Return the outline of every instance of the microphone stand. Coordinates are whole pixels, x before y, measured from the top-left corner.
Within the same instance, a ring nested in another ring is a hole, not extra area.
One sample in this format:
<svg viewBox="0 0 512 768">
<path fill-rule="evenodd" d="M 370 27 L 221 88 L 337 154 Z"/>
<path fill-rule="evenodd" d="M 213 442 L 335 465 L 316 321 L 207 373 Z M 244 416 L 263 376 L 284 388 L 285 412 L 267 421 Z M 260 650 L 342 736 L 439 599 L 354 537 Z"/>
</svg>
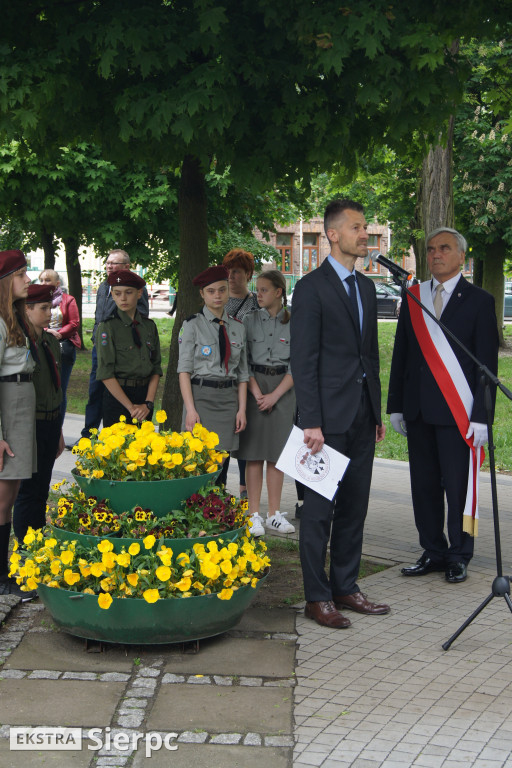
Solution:
<svg viewBox="0 0 512 768">
<path fill-rule="evenodd" d="M 437 319 L 407 287 L 408 275 L 397 265 L 392 264 L 396 271 L 391 269 L 389 261 L 386 259 L 385 267 L 390 271 L 393 281 L 402 288 L 402 297 L 409 296 L 443 331 L 459 348 L 463 350 L 476 365 L 481 374 L 481 380 L 484 387 L 484 400 L 486 412 L 488 435 L 488 451 L 490 471 L 496 559 L 496 576 L 492 583 L 491 592 L 463 624 L 459 628 L 442 646 L 446 652 L 452 644 L 490 602 L 496 597 L 503 597 L 512 613 L 512 601 L 510 595 L 510 577 L 503 575 L 500 534 L 494 448 L 492 427 L 493 417 L 493 408 L 491 392 L 491 383 L 498 387 L 508 399 L 512 401 L 512 394 L 489 369 L 476 358 L 473 354 L 441 321 Z"/>
</svg>

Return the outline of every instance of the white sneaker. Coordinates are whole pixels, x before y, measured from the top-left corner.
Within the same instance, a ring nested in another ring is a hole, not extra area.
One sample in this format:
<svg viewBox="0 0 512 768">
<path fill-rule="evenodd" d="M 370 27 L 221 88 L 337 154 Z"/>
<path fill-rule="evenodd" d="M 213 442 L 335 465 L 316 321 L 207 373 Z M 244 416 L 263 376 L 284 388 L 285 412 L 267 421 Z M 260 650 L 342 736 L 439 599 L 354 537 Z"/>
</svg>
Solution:
<svg viewBox="0 0 512 768">
<path fill-rule="evenodd" d="M 254 537 L 258 537 L 264 535 L 265 531 L 263 525 L 263 519 L 257 512 L 248 517 L 252 524 L 251 529 L 250 527 L 250 532 Z"/>
<path fill-rule="evenodd" d="M 265 527 L 271 530 L 278 532 L 287 534 L 295 532 L 295 528 L 286 518 L 286 513 L 281 513 L 278 509 L 273 516 L 268 516 L 265 521 Z"/>
</svg>

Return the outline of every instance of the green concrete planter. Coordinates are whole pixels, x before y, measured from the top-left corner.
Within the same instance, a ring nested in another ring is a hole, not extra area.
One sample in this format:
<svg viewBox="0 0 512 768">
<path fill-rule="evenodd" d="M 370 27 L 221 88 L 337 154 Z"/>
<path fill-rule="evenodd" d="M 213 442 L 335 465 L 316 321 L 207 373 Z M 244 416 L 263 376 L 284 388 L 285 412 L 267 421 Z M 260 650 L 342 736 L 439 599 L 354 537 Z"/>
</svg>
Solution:
<svg viewBox="0 0 512 768">
<path fill-rule="evenodd" d="M 51 529 L 52 533 L 57 540 L 62 541 L 76 540 L 81 546 L 92 548 L 96 548 L 97 544 L 103 539 L 108 538 L 114 540 L 115 534 L 105 535 L 100 537 L 88 534 L 82 534 L 65 530 L 50 524 L 49 527 Z"/>
<path fill-rule="evenodd" d="M 48 587 L 42 584 L 37 585 L 39 596 L 51 614 L 54 621 L 64 631 L 82 638 L 125 644 L 166 644 L 203 639 L 226 632 L 236 625 L 265 580 L 266 576 L 259 580 L 255 588 L 244 586 L 235 592 L 230 600 L 221 600 L 214 594 L 185 598 L 161 599 L 151 605 L 142 599 L 114 598 L 108 611 L 99 607 L 97 596 Z"/>
<path fill-rule="evenodd" d="M 53 535 L 61 541 L 77 540 L 81 545 L 95 549 L 101 540 L 107 538 L 112 541 L 114 553 L 120 553 L 124 547 L 127 552 L 131 544 L 138 543 L 142 546 L 142 539 L 138 538 L 120 538 L 115 535 L 98 537 L 93 535 L 81 534 L 54 527 L 50 525 Z M 163 544 L 167 547 L 171 548 L 174 556 L 180 553 L 191 549 L 195 543 L 201 543 L 206 546 L 208 542 L 213 541 L 219 542 L 221 540 L 226 543 L 235 541 L 245 533 L 246 527 L 242 526 L 241 528 L 235 529 L 218 534 L 194 538 L 178 538 L 174 539 L 168 538 L 163 538 Z"/>
<path fill-rule="evenodd" d="M 76 482 L 88 496 L 94 496 L 100 499 L 108 499 L 110 508 L 118 514 L 129 511 L 136 506 L 151 510 L 157 517 L 162 517 L 174 510 L 180 509 L 182 502 L 208 483 L 214 483 L 218 475 L 210 473 L 178 479 L 154 481 L 115 481 L 82 477 L 73 469 L 72 474 Z"/>
</svg>

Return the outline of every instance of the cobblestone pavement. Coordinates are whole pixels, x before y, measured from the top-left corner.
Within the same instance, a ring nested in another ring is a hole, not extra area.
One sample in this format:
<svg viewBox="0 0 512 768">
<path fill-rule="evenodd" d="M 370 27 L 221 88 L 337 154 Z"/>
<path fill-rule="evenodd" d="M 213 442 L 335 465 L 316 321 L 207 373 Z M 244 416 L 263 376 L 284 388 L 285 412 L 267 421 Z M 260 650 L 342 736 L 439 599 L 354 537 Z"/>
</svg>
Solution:
<svg viewBox="0 0 512 768">
<path fill-rule="evenodd" d="M 365 556 L 387 563 L 391 567 L 362 581 L 361 587 L 372 599 L 391 603 L 389 616 L 369 617 L 350 614 L 353 627 L 344 631 L 324 629 L 303 617 L 302 610 L 250 609 L 234 632 L 201 643 L 197 655 L 180 646 L 107 646 L 103 649 L 58 631 L 40 603 L 17 605 L 17 599 L 0 597 L 0 656 L 4 661 L 0 679 L 0 768 L 85 766 L 183 767 L 324 766 L 328 768 L 407 768 L 414 766 L 438 768 L 512 768 L 512 741 L 509 722 L 512 705 L 512 616 L 503 598 L 495 598 L 446 652 L 440 647 L 489 594 L 496 571 L 489 475 L 482 476 L 480 533 L 466 583 L 450 586 L 439 572 L 420 578 L 402 578 L 399 565 L 415 561 L 421 552 L 412 518 L 407 463 L 376 460 L 364 547 Z M 162 748 L 146 758 L 147 744 L 142 737 L 137 749 L 86 749 L 98 742 L 85 741 L 81 752 L 29 752 L 9 750 L 9 725 L 75 725 L 100 729 L 104 741 L 122 731 L 131 740 L 134 734 L 150 735 L 154 742 L 167 735 L 176 752 Z M 498 490 L 504 574 L 511 573 L 512 515 L 512 477 L 499 476 Z M 292 521 L 296 498 L 294 484 L 286 479 L 282 507 Z M 74 460 L 68 451 L 56 464 L 55 479 L 68 476 Z M 66 438 L 79 434 L 81 417 L 66 417 Z M 236 465 L 233 461 L 229 484 L 236 489 Z"/>
</svg>

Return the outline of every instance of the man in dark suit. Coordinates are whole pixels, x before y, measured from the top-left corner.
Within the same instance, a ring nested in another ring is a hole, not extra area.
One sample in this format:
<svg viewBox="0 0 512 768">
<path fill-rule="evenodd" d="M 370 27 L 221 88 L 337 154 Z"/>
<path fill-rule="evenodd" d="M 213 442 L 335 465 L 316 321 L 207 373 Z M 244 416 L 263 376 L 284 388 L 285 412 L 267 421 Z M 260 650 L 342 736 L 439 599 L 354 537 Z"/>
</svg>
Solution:
<svg viewBox="0 0 512 768">
<path fill-rule="evenodd" d="M 299 426 L 304 429 L 304 441 L 313 454 L 321 450 L 324 443 L 350 457 L 350 463 L 337 493 L 335 504 L 309 488 L 305 488 L 300 530 L 300 552 L 306 599 L 305 615 L 322 625 L 338 628 L 350 627 L 350 621 L 339 612 L 345 608 L 368 614 L 385 614 L 390 606 L 372 603 L 360 591 L 356 582 L 360 563 L 364 522 L 367 511 L 375 442 L 384 438 L 385 429 L 381 422 L 376 293 L 371 280 L 354 269 L 356 260 L 367 255 L 367 226 L 362 205 L 349 200 L 336 200 L 327 205 L 324 217 L 324 227 L 332 252 L 321 266 L 299 281 L 294 290 L 291 320 L 291 364 L 299 415 Z M 330 536 L 330 576 L 325 574 L 325 558 Z"/>
<path fill-rule="evenodd" d="M 415 329 L 411 316 L 424 317 L 409 300 L 403 300 L 398 324 L 392 361 L 387 408 L 394 430 L 407 436 L 409 456 L 412 498 L 416 525 L 424 552 L 416 564 L 402 569 L 405 576 L 419 576 L 435 571 L 444 571 L 446 580 L 451 583 L 463 582 L 467 576 L 467 566 L 473 554 L 474 537 L 464 530 L 463 520 L 467 494 L 470 449 L 464 438 L 474 439 L 474 448 L 482 447 L 487 441 L 487 432 L 483 385 L 477 367 L 465 353 L 430 321 L 433 333 L 442 333 L 435 346 L 438 353 L 454 375 L 458 376 L 457 392 L 466 391 L 467 405 L 464 415 L 469 422 L 468 434 L 462 435 L 450 406 L 451 400 L 445 379 L 442 391 L 434 375 L 437 365 L 430 356 L 417 320 Z M 497 372 L 498 336 L 494 300 L 490 294 L 466 281 L 460 271 L 465 260 L 466 242 L 461 234 L 449 227 L 433 231 L 427 238 L 427 261 L 433 279 L 419 286 L 420 295 L 425 304 L 468 349 L 493 372 Z M 444 533 L 444 500 L 445 494 L 448 508 L 447 521 L 448 542 Z M 448 362 L 452 349 L 457 361 Z"/>
</svg>

